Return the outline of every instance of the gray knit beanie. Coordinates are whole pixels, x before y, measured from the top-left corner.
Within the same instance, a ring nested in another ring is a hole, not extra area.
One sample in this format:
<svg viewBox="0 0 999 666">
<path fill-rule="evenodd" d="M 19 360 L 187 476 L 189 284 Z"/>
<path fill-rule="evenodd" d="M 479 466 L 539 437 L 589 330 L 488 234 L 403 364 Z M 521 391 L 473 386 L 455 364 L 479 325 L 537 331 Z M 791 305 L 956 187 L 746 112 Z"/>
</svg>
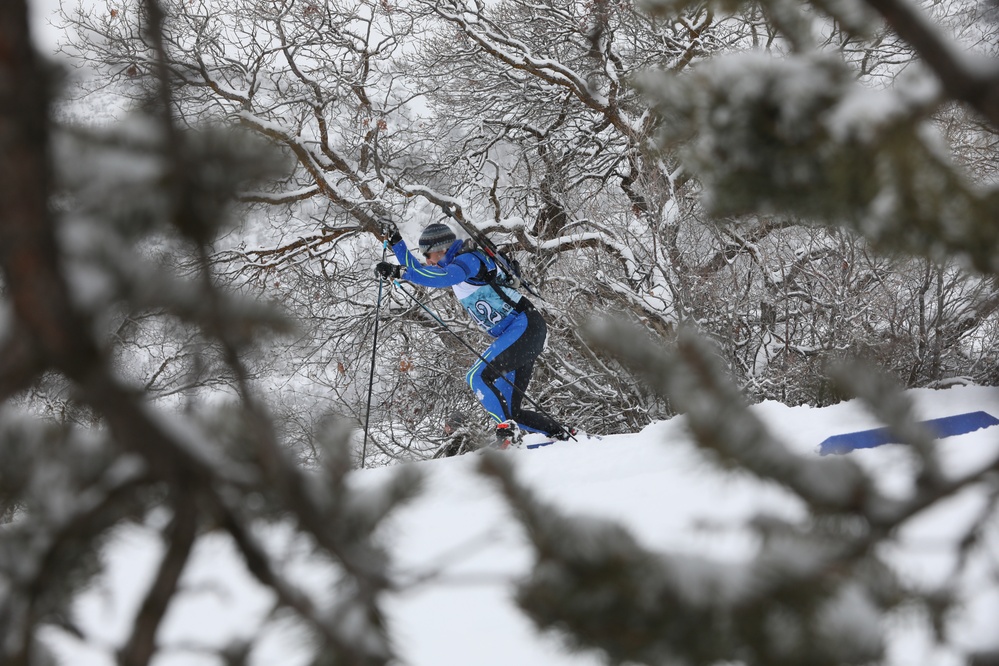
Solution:
<svg viewBox="0 0 999 666">
<path fill-rule="evenodd" d="M 425 228 L 422 233 L 419 240 L 419 246 L 421 251 L 425 256 L 432 252 L 447 250 L 456 239 L 456 235 L 451 228 L 442 223 L 432 223 Z"/>
</svg>

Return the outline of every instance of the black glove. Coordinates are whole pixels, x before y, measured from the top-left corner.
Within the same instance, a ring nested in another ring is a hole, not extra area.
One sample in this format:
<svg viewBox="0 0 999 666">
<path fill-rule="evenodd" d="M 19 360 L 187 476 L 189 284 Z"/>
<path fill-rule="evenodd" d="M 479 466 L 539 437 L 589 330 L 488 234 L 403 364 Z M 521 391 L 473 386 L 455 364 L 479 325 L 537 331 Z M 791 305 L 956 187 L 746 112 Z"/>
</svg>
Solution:
<svg viewBox="0 0 999 666">
<path fill-rule="evenodd" d="M 374 269 L 375 272 L 378 276 L 389 279 L 397 279 L 401 277 L 404 270 L 401 265 L 393 264 L 386 262 L 379 262 Z"/>
<path fill-rule="evenodd" d="M 379 218 L 378 223 L 382 238 L 387 239 L 391 247 L 403 240 L 394 222 L 387 218 Z"/>
</svg>

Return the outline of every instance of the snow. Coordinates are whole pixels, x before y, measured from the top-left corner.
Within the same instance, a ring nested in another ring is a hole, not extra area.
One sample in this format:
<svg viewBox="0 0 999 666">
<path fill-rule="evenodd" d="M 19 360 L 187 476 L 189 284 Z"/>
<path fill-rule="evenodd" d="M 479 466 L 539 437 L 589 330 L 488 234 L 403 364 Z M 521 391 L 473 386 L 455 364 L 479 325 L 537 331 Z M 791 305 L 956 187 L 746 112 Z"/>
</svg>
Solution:
<svg viewBox="0 0 999 666">
<path fill-rule="evenodd" d="M 471 455 L 354 472 L 350 482 L 373 502 L 404 471 L 422 473 L 425 492 L 394 516 L 386 533 L 400 587 L 387 606 L 396 648 L 409 666 L 436 666 L 474 663 L 478 666 L 595 666 L 604 662 L 597 653 L 568 653 L 557 636 L 540 634 L 514 605 L 512 583 L 527 573 L 531 563 L 525 537 L 494 482 L 477 471 L 481 456 Z M 729 563 L 732 577 L 724 582 L 735 594 L 742 581 L 739 573 L 752 564 L 761 544 L 745 525 L 751 519 L 801 520 L 805 510 L 789 491 L 738 472 L 720 472 L 695 448 L 680 417 L 652 424 L 640 432 L 504 453 L 521 481 L 543 500 L 574 516 L 592 521 L 596 530 L 604 520 L 620 521 L 639 544 L 672 555 L 678 577 L 695 587 L 704 562 Z M 928 619 L 904 607 L 887 624 L 889 666 L 956 666 L 964 661 L 958 649 L 995 645 L 994 629 L 999 621 L 999 592 L 985 561 L 956 577 L 957 554 L 953 545 L 988 500 L 981 488 L 969 487 L 907 525 L 889 548 L 890 561 L 902 579 L 923 588 L 953 591 L 965 602 L 947 619 L 953 645 L 943 649 L 932 642 Z M 165 649 L 154 666 L 195 666 L 219 663 L 205 650 L 262 637 L 249 664 L 305 665 L 304 634 L 271 612 L 274 599 L 253 580 L 226 537 L 211 534 L 200 540 L 183 582 L 183 592 L 171 608 L 159 638 Z M 52 628 L 45 638 L 73 666 L 113 666 L 113 648 L 120 645 L 163 549 L 152 526 L 131 525 L 119 528 L 106 547 L 107 576 L 78 600 L 75 619 L 91 641 L 89 647 L 69 634 Z M 751 410 L 798 455 L 820 459 L 817 446 L 828 436 L 881 425 L 854 400 L 822 409 L 765 402 Z M 321 564 L 307 559 L 307 548 L 279 523 L 256 535 L 307 591 L 330 589 L 336 578 Z M 957 387 L 946 390 L 910 390 L 919 419 L 981 410 L 999 415 L 999 388 Z M 935 443 L 948 477 L 975 470 L 999 457 L 999 429 L 990 428 Z M 882 491 L 897 496 L 912 487 L 913 457 L 904 446 L 892 445 L 846 454 L 873 475 Z M 875 642 L 882 631 L 863 595 L 846 588 L 826 611 L 829 626 L 851 626 Z M 808 566 L 811 554 L 795 552 L 789 566 Z M 997 552 L 999 532 L 984 534 L 988 549 Z"/>
</svg>

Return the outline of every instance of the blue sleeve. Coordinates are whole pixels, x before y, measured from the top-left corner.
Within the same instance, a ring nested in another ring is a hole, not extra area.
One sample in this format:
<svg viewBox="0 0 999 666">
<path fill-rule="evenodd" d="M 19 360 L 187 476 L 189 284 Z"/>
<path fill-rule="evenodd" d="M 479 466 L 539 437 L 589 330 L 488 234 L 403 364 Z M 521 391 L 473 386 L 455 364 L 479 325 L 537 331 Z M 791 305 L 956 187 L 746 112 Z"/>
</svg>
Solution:
<svg viewBox="0 0 999 666">
<path fill-rule="evenodd" d="M 418 285 L 432 287 L 447 287 L 463 282 L 474 275 L 478 271 L 471 268 L 469 255 L 459 255 L 446 267 L 440 267 L 421 264 L 409 250 L 404 241 L 400 241 L 391 248 L 400 264 L 406 268 L 403 278 L 408 281 Z"/>
</svg>

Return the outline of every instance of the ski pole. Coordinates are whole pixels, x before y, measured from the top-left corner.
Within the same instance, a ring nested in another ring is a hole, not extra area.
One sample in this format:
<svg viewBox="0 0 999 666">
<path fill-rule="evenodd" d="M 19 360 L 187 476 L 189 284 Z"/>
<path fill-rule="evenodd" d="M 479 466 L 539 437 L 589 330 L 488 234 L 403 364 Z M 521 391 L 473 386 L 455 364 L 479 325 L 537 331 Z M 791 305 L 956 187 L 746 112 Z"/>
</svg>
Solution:
<svg viewBox="0 0 999 666">
<path fill-rule="evenodd" d="M 372 350 L 366 412 L 365 417 L 361 467 L 364 468 L 366 461 L 366 449 L 368 437 L 370 415 L 374 376 L 379 325 L 380 318 L 379 315 L 383 292 L 384 278 L 379 275 L 379 282 L 378 295 L 376 303 Z M 387 238 L 383 243 L 383 250 L 382 261 L 385 261 L 387 255 L 388 241 Z"/>
<path fill-rule="evenodd" d="M 448 332 L 453 336 L 466 348 L 470 351 L 499 377 L 505 381 L 538 411 L 560 425 L 572 440 L 577 441 L 566 426 L 548 412 L 539 404 L 511 381 L 497 368 L 488 360 L 480 354 L 466 341 L 450 327 L 435 313 L 406 289 L 400 281 L 396 280 L 392 283 L 399 288 L 407 297 L 420 307 Z"/>
</svg>

